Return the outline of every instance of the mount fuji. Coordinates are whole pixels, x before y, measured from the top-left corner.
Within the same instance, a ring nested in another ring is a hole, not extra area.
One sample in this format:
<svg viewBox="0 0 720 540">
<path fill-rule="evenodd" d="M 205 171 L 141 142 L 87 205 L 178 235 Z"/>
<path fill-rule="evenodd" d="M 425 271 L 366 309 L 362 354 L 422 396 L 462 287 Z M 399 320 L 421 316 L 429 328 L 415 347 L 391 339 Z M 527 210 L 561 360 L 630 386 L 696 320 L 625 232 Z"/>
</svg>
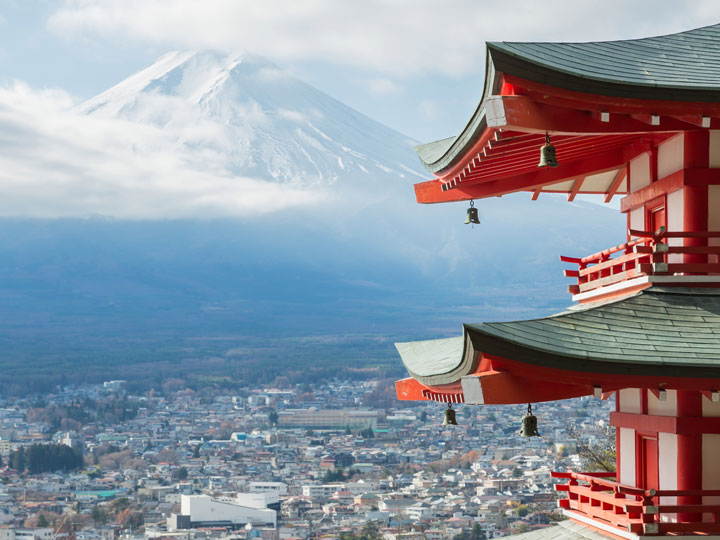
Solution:
<svg viewBox="0 0 720 540">
<path fill-rule="evenodd" d="M 0 339 L 5 389 L 27 383 L 29 370 L 38 389 L 53 386 L 63 372 L 83 381 L 114 377 L 162 380 L 170 376 L 229 375 L 241 381 L 272 381 L 274 376 L 347 375 L 349 369 L 364 369 L 368 364 L 390 366 L 389 375 L 401 375 L 392 342 L 456 335 L 462 322 L 542 316 L 569 304 L 557 255 L 584 255 L 618 243 L 625 233 L 622 216 L 599 205 L 546 196 L 535 202 L 523 194 L 478 202 L 482 224 L 474 228 L 464 225 L 465 205 L 416 205 L 411 184 L 427 179 L 412 148 L 414 141 L 350 108 L 258 56 L 202 51 L 172 53 L 74 109 L 75 117 L 163 134 L 162 151 L 189 164 L 188 170 L 154 179 L 167 190 L 153 202 L 158 218 L 128 219 L 109 211 L 91 217 L 56 219 L 4 219 L 0 232 L 0 318 L 5 322 Z M 170 217 L 162 212 L 166 199 L 202 191 L 207 170 L 228 186 L 243 185 L 239 194 L 233 191 L 225 208 L 254 209 L 235 214 Z M 147 160 L 155 155 L 155 138 L 125 142 Z M 273 198 L 255 202 L 251 189 L 272 186 Z M 110 194 L 141 205 L 117 187 Z"/>
<path fill-rule="evenodd" d="M 177 134 L 179 140 L 192 149 L 223 154 L 227 170 L 233 174 L 305 186 L 328 184 L 353 178 L 374 184 L 380 177 L 424 179 L 412 150 L 414 141 L 361 114 L 318 90 L 289 75 L 264 58 L 248 54 L 229 54 L 212 51 L 176 52 L 165 55 L 152 65 L 78 107 L 76 112 L 156 125 Z"/>
</svg>

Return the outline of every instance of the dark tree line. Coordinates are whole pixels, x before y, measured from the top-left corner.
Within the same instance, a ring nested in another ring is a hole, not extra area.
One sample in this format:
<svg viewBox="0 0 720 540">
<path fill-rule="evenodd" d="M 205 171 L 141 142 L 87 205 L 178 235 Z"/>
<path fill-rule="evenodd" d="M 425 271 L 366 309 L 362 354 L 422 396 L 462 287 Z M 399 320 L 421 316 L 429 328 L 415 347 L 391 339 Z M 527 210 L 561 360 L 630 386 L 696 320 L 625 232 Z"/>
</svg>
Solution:
<svg viewBox="0 0 720 540">
<path fill-rule="evenodd" d="M 34 444 L 26 448 L 22 447 L 11 453 L 8 460 L 8 464 L 17 471 L 22 472 L 26 471 L 32 474 L 36 474 L 44 472 L 63 471 L 69 471 L 83 467 L 83 457 L 81 452 L 65 445 L 59 444 Z"/>
</svg>

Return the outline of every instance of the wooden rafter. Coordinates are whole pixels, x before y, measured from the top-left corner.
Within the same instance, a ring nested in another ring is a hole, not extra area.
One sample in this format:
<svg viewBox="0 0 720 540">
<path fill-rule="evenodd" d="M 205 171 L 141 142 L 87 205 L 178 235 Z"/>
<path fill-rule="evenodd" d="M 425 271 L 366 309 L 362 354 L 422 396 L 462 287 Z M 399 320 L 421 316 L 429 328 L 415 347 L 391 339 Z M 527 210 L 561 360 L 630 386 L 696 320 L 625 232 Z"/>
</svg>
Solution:
<svg viewBox="0 0 720 540">
<path fill-rule="evenodd" d="M 575 181 L 568 195 L 568 201 L 571 202 L 573 201 L 580 190 L 586 178 L 585 176 L 579 176 Z"/>
<path fill-rule="evenodd" d="M 612 199 L 616 193 L 623 181 L 627 175 L 627 165 L 617 171 L 615 175 L 608 188 L 605 198 L 604 202 L 609 203 Z"/>
</svg>

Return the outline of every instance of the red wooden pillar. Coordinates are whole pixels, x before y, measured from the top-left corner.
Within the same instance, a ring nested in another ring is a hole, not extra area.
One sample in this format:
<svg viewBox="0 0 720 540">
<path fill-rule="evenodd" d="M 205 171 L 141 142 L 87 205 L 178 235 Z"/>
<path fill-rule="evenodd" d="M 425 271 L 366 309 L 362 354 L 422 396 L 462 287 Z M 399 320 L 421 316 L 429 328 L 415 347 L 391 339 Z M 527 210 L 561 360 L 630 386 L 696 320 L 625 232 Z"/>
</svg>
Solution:
<svg viewBox="0 0 720 540">
<path fill-rule="evenodd" d="M 677 434 L 677 490 L 702 490 L 702 434 L 687 435 L 683 434 Z M 685 417 L 702 417 L 702 395 L 699 391 L 687 390 L 677 390 L 677 414 L 680 422 Z M 682 522 L 700 522 L 703 515 L 695 513 L 678 513 L 678 520 Z M 692 496 L 680 496 L 677 501 L 679 505 L 696 504 L 702 504 L 702 497 Z"/>
<path fill-rule="evenodd" d="M 683 189 L 683 230 L 687 232 L 704 232 L 708 230 L 708 186 L 685 185 Z M 685 140 L 684 149 L 684 168 L 707 168 L 709 164 L 709 131 L 693 131 L 684 133 Z M 707 255 L 701 254 L 684 254 L 683 261 L 687 263 L 707 263 Z M 685 238 L 684 246 L 707 246 L 707 238 Z"/>
</svg>

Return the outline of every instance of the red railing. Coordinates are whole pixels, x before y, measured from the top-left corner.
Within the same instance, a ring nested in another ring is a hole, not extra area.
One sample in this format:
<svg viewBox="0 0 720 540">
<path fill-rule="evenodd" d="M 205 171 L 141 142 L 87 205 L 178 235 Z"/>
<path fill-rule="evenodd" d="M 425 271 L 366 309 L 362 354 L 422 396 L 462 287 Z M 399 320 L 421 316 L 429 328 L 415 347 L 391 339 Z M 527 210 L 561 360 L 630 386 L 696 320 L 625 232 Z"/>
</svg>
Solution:
<svg viewBox="0 0 720 540">
<path fill-rule="evenodd" d="M 577 278 L 577 284 L 568 286 L 568 291 L 572 294 L 578 294 L 646 275 L 656 275 L 691 276 L 720 274 L 720 245 L 710 245 L 710 238 L 720 238 L 720 231 L 698 232 L 668 232 L 663 226 L 655 232 L 629 229 L 629 235 L 635 239 L 606 250 L 581 258 L 561 256 L 560 261 L 579 265 L 577 270 L 564 270 L 564 276 Z M 667 240 L 673 238 L 685 239 L 684 245 L 669 245 Z M 678 255 L 684 259 L 680 261 L 671 260 L 670 255 Z"/>
<path fill-rule="evenodd" d="M 628 532 L 640 535 L 697 535 L 720 534 L 720 504 L 666 504 L 660 500 L 669 497 L 695 497 L 700 501 L 705 497 L 720 497 L 720 490 L 649 490 L 621 484 L 615 481 L 615 473 L 593 473 L 553 472 L 552 477 L 569 480 L 566 484 L 555 484 L 556 491 L 567 493 L 567 498 L 558 500 L 558 506 L 568 511 L 568 517 L 590 518 L 593 522 L 587 524 L 610 527 L 610 533 L 614 527 L 621 532 Z"/>
</svg>

